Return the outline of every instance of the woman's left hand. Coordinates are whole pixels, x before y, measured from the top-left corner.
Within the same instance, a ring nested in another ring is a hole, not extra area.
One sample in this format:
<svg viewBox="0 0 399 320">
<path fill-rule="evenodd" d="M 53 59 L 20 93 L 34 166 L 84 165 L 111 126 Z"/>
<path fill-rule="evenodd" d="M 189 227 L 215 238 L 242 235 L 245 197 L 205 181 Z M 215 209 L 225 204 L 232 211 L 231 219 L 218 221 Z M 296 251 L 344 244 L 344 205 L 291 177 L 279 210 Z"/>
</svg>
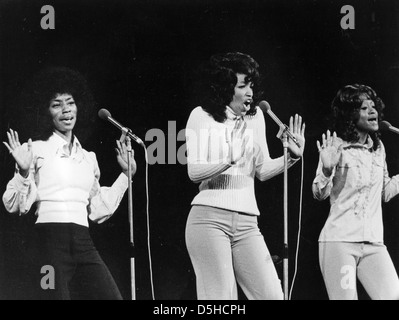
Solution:
<svg viewBox="0 0 399 320">
<path fill-rule="evenodd" d="M 296 113 L 295 117 L 290 117 L 289 129 L 292 134 L 294 135 L 298 142 L 300 146 L 299 148 L 294 141 L 291 140 L 293 139 L 288 139 L 288 147 L 290 154 L 295 158 L 303 157 L 302 156 L 304 152 L 305 144 L 305 123 L 302 123 L 302 117 L 297 114 Z"/>
<path fill-rule="evenodd" d="M 115 149 L 117 153 L 117 160 L 124 174 L 128 175 L 128 150 L 131 150 L 131 154 L 130 161 L 132 178 L 137 170 L 137 166 L 134 157 L 134 151 L 131 146 L 131 141 L 129 137 L 127 137 L 125 143 L 122 143 L 122 142 L 118 140 L 116 141 L 117 145 L 117 148 Z"/>
</svg>

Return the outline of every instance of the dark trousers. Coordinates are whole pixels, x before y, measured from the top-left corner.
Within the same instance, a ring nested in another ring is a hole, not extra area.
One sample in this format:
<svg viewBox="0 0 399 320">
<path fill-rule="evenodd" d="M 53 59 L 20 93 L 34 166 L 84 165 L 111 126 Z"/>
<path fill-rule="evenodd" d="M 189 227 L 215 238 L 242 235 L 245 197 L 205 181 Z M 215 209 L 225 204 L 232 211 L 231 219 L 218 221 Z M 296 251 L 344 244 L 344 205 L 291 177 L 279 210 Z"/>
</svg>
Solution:
<svg viewBox="0 0 399 320">
<path fill-rule="evenodd" d="M 122 300 L 120 292 L 110 272 L 100 256 L 93 243 L 87 227 L 71 223 L 41 223 L 35 225 L 34 236 L 33 260 L 35 271 L 35 277 L 34 289 L 38 294 L 37 299 L 50 300 Z"/>
</svg>

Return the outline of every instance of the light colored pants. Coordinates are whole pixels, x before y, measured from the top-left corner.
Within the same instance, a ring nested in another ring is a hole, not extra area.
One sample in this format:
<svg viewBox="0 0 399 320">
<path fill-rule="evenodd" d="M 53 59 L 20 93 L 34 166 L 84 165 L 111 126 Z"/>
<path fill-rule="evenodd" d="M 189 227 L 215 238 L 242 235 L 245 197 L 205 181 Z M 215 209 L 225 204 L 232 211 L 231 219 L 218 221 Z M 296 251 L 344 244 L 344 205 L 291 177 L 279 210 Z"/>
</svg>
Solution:
<svg viewBox="0 0 399 320">
<path fill-rule="evenodd" d="M 341 242 L 319 242 L 319 262 L 329 298 L 332 300 L 357 300 L 356 279 L 360 281 L 369 296 L 373 300 L 399 300 L 399 280 L 395 268 L 385 245 L 381 243 L 363 243 Z"/>
<path fill-rule="evenodd" d="M 186 244 L 196 276 L 197 296 L 198 300 L 237 300 L 237 281 L 248 299 L 269 300 L 283 300 L 283 291 L 275 267 L 263 237 L 258 228 L 257 217 L 207 206 L 193 206 L 188 217 L 186 228 Z"/>
</svg>

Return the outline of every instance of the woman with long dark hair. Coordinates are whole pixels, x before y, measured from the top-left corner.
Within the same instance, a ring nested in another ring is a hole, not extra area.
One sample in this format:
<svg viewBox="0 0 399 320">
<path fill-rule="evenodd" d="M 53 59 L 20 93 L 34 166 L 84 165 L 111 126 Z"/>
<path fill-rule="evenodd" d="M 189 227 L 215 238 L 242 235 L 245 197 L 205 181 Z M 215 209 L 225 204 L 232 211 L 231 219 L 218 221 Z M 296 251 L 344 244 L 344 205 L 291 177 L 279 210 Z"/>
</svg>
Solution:
<svg viewBox="0 0 399 320">
<path fill-rule="evenodd" d="M 258 63 L 249 55 L 237 52 L 213 55 L 201 78 L 202 84 L 200 106 L 193 109 L 189 117 L 186 128 L 188 167 L 188 174 L 193 183 L 199 183 L 199 192 L 193 200 L 186 227 L 186 244 L 196 275 L 197 299 L 237 299 L 237 282 L 248 299 L 283 299 L 282 287 L 272 259 L 257 223 L 260 214 L 255 197 L 254 184 L 255 176 L 262 182 L 284 172 L 284 156 L 271 160 L 266 140 L 264 114 L 256 105 L 260 79 Z M 290 117 L 290 130 L 300 142 L 300 149 L 290 140 L 289 145 L 288 167 L 290 167 L 302 156 L 305 143 L 305 127 L 300 116 Z"/>
<path fill-rule="evenodd" d="M 399 193 L 399 175 L 389 178 L 384 145 L 380 139 L 379 126 L 384 105 L 382 101 L 371 87 L 359 84 L 346 85 L 338 91 L 332 103 L 332 127 L 322 137 L 322 142 L 317 141 L 320 158 L 312 188 L 314 197 L 319 200 L 330 198 L 330 212 L 319 238 L 319 261 L 329 298 L 343 300 L 358 299 L 356 284 L 358 278 L 371 299 L 399 299 L 399 279 L 383 239 L 382 201 L 387 202 Z"/>
</svg>

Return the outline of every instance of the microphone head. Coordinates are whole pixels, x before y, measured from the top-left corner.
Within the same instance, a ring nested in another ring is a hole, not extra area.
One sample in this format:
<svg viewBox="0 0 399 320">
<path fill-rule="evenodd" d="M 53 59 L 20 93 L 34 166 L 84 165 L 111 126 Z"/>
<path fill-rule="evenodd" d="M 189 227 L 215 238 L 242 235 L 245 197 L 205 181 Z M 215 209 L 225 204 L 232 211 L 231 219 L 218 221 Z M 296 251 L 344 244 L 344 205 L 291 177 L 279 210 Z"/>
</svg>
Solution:
<svg viewBox="0 0 399 320">
<path fill-rule="evenodd" d="M 264 100 L 262 100 L 259 104 L 260 109 L 264 112 L 269 112 L 267 111 L 271 110 L 271 108 L 268 102 Z"/>
<path fill-rule="evenodd" d="M 100 109 L 98 113 L 98 115 L 101 119 L 106 120 L 108 120 L 109 116 L 110 118 L 111 116 L 110 112 L 106 109 Z"/>
<path fill-rule="evenodd" d="M 379 129 L 382 131 L 386 131 L 390 129 L 391 125 L 389 122 L 385 121 L 381 121 L 379 124 Z"/>
</svg>

